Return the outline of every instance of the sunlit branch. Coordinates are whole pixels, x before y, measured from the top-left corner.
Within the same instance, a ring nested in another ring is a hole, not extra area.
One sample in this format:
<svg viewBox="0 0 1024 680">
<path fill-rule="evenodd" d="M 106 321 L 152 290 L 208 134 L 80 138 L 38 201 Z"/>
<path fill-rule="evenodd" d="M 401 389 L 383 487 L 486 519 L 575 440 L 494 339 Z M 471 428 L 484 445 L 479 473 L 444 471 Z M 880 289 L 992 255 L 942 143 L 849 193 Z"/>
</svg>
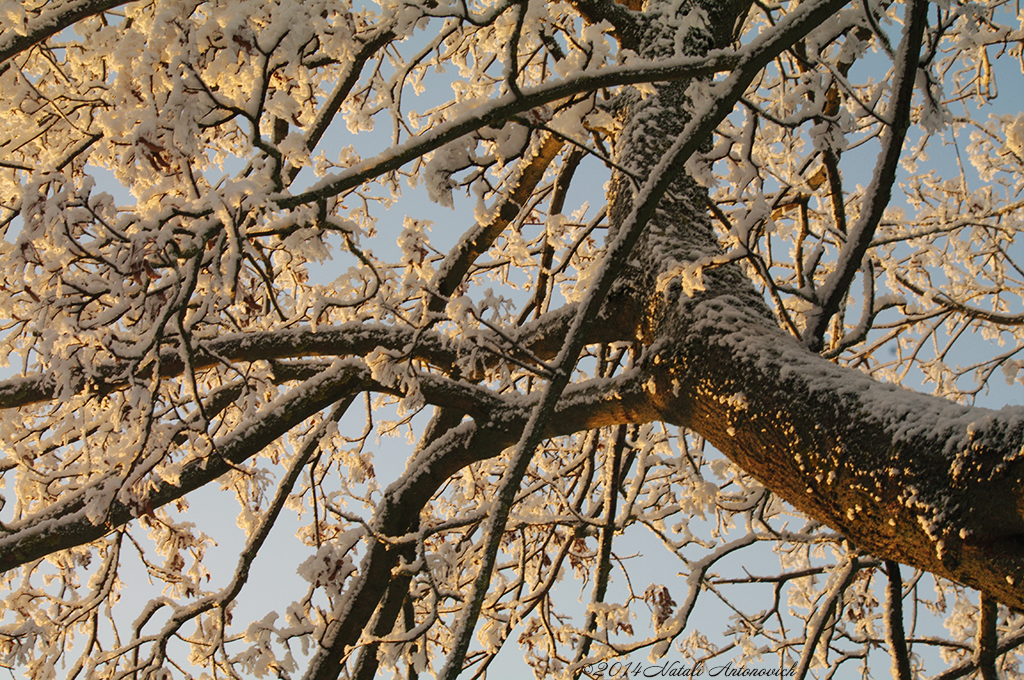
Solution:
<svg viewBox="0 0 1024 680">
<path fill-rule="evenodd" d="M 99 133 L 94 133 L 87 136 L 77 145 L 68 151 L 61 160 L 55 164 L 56 170 L 61 170 L 73 161 L 80 155 L 86 151 L 94 144 L 103 138 L 103 135 Z"/>
<path fill-rule="evenodd" d="M 547 235 L 547 228 L 543 237 L 542 254 L 533 296 L 530 302 L 524 306 L 517 320 L 517 325 L 522 325 L 529 317 L 532 312 L 538 317 L 544 312 L 554 255 L 554 247 Z M 573 147 L 567 154 L 559 170 L 553 187 L 551 201 L 549 209 L 549 217 L 561 215 L 567 192 L 577 168 L 584 155 L 583 151 L 577 147 Z"/>
<path fill-rule="evenodd" d="M 528 0 L 515 0 L 511 3 L 515 13 L 515 23 L 506 47 L 505 75 L 504 80 L 507 90 L 517 97 L 522 95 L 517 83 L 520 74 L 519 53 L 519 44 L 522 38 L 522 32 L 525 19 Z"/>
<path fill-rule="evenodd" d="M 603 262 L 601 272 L 579 308 L 555 362 L 555 372 L 525 425 L 499 486 L 494 507 L 484 527 L 486 537 L 485 549 L 472 589 L 468 606 L 460 617 L 454 633 L 455 642 L 439 677 L 450 680 L 461 672 L 470 637 L 476 625 L 488 588 L 505 526 L 517 491 L 536 448 L 540 443 L 557 404 L 569 382 L 572 367 L 576 364 L 590 328 L 599 317 L 598 312 L 640 234 L 653 212 L 653 205 L 650 212 L 640 218 L 633 217 L 620 229 Z M 660 192 L 652 192 L 654 204 L 658 201 L 670 183 L 662 174 L 660 178 L 664 185 Z"/>
<path fill-rule="evenodd" d="M 563 141 L 554 135 L 547 133 L 542 136 L 531 156 L 518 164 L 512 189 L 493 207 L 493 216 L 488 223 L 479 223 L 467 231 L 438 268 L 432 286 L 437 295 L 432 296 L 428 306 L 429 311 L 438 312 L 443 310 L 446 302 L 463 280 L 473 262 L 488 249 L 500 233 L 516 218 L 527 203 L 548 167 L 563 147 Z"/>
<path fill-rule="evenodd" d="M 844 335 L 840 336 L 837 334 L 836 341 L 831 349 L 822 353 L 825 358 L 832 358 L 839 355 L 846 349 L 862 342 L 866 339 L 876 317 L 880 312 L 899 306 L 895 300 L 889 299 L 881 303 L 876 301 L 875 288 L 875 265 L 873 259 L 867 258 L 863 270 L 863 304 L 861 317 L 857 325 Z"/>
<path fill-rule="evenodd" d="M 951 233 L 966 227 L 982 225 L 1005 232 L 1008 236 L 1013 231 L 995 224 L 988 224 L 982 221 L 995 217 L 1002 217 L 1019 211 L 1024 205 L 1024 200 L 1006 204 L 979 214 L 962 217 L 923 228 L 918 231 L 910 232 L 889 236 L 879 237 L 872 241 L 871 248 L 890 243 L 909 242 L 916 239 L 920 239 L 939 234 Z M 879 225 L 888 227 L 903 226 L 923 226 L 933 221 L 926 221 L 922 223 L 911 222 L 891 222 L 882 220 Z"/>
</svg>

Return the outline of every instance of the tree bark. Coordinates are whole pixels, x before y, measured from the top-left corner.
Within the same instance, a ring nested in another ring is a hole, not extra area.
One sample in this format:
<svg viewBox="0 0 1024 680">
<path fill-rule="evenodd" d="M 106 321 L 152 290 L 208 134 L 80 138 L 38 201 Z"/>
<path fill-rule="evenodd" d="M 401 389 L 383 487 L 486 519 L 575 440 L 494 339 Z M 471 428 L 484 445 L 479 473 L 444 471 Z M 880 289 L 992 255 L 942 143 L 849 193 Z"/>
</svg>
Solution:
<svg viewBox="0 0 1024 680">
<path fill-rule="evenodd" d="M 1010 406 L 998 412 L 964 406 L 873 381 L 855 369 L 840 367 L 808 351 L 798 340 L 781 330 L 737 263 L 701 266 L 724 258 L 706 211 L 706 190 L 684 173 L 664 196 L 635 253 L 630 282 L 646 312 L 639 333 L 647 346 L 641 368 L 651 376 L 652 399 L 665 421 L 695 430 L 765 486 L 813 518 L 843 533 L 857 548 L 973 586 L 1012 607 L 1024 607 L 1024 488 L 1024 409 Z M 665 146 L 682 132 L 688 122 L 685 83 L 659 84 L 657 95 L 630 102 L 616 152 L 619 164 L 638 173 L 656 164 Z M 621 173 L 615 179 L 609 215 L 619 220 L 634 199 L 630 178 Z M 690 278 L 686 292 L 676 278 L 666 288 L 664 282 L 674 271 Z"/>
</svg>

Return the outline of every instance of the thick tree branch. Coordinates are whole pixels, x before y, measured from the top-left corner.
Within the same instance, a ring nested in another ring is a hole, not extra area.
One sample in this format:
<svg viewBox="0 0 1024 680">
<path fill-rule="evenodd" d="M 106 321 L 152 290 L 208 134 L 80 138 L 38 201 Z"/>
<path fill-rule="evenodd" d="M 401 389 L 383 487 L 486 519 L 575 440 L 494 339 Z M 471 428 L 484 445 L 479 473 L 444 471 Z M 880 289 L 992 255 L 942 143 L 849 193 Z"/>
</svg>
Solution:
<svg viewBox="0 0 1024 680">
<path fill-rule="evenodd" d="M 372 390 L 401 395 L 398 388 L 376 384 L 358 363 L 343 363 L 300 384 L 256 414 L 243 425 L 214 444 L 215 453 L 183 464 L 176 484 L 156 479 L 147 493 L 137 504 L 124 503 L 115 497 L 122 478 L 111 476 L 65 497 L 40 512 L 6 526 L 6 533 L 0 536 L 0 573 L 52 553 L 94 541 L 135 517 L 145 509 L 160 507 L 226 474 L 314 413 L 357 392 Z M 569 390 L 555 412 L 552 430 L 545 431 L 545 437 L 563 435 L 585 429 L 629 422 L 648 422 L 656 416 L 648 401 L 643 383 L 636 374 L 611 380 L 594 380 Z M 524 426 L 532 405 L 529 401 L 512 406 L 487 389 L 426 374 L 419 376 L 421 392 L 428 403 L 442 404 L 473 416 L 478 422 L 501 422 L 507 446 Z M 98 508 L 102 508 L 101 516 L 95 516 Z"/>
<path fill-rule="evenodd" d="M 386 586 L 386 591 L 377 609 L 374 619 L 370 624 L 370 634 L 376 638 L 363 645 L 359 652 L 351 674 L 352 680 L 373 680 L 377 673 L 379 665 L 378 654 L 380 647 L 380 639 L 392 632 L 395 623 L 402 611 L 407 600 L 410 596 L 409 588 L 413 575 L 406 570 L 397 575 L 392 575 Z M 404 545 L 398 556 L 410 564 L 415 560 L 415 544 Z M 416 525 L 409 527 L 415 532 Z"/>
<path fill-rule="evenodd" d="M 1019 442 L 1024 441 L 1024 409 L 1008 407 L 998 412 L 964 406 L 875 382 L 856 370 L 841 368 L 808 352 L 752 306 L 749 300 L 730 292 L 718 296 L 702 294 L 682 306 L 687 311 L 665 322 L 675 328 L 687 328 L 677 343 L 647 358 L 665 368 L 658 380 L 666 420 L 694 429 L 766 486 L 808 514 L 842 532 L 861 549 L 950 578 L 982 590 L 1009 606 L 1024 608 L 1024 461 Z"/>
<path fill-rule="evenodd" d="M 314 331 L 307 328 L 228 334 L 198 343 L 194 349 L 193 370 L 205 370 L 222 364 L 225 360 L 243 362 L 278 360 L 305 357 L 364 356 L 377 348 L 403 351 L 407 357 L 424 361 L 443 369 L 451 369 L 462 355 L 458 341 L 435 331 L 357 321 L 333 327 L 320 326 Z M 121 364 L 104 363 L 77 370 L 69 377 L 52 372 L 0 380 L 0 409 L 24 406 L 49 400 L 57 394 L 77 393 L 89 389 L 103 395 L 126 385 Z M 489 345 L 513 356 L 517 355 L 518 347 L 544 359 L 556 354 L 574 307 L 568 306 L 507 333 L 512 344 L 494 335 Z M 629 338 L 635 323 L 635 313 L 627 300 L 618 300 L 601 313 L 603 322 L 597 326 L 589 342 L 610 342 Z M 180 351 L 175 348 L 161 351 L 159 362 L 161 377 L 168 378 L 180 375 L 185 368 Z M 135 373 L 136 378 L 149 377 L 148 368 Z"/>
</svg>

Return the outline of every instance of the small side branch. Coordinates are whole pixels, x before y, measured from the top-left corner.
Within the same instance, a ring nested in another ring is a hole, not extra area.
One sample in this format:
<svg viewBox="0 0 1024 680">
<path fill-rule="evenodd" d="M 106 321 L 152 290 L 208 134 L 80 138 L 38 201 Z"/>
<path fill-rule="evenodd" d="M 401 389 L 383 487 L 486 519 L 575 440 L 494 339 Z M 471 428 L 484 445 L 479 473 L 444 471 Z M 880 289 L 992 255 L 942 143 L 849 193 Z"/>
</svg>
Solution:
<svg viewBox="0 0 1024 680">
<path fill-rule="evenodd" d="M 621 425 L 617 428 L 613 449 L 607 454 L 604 479 L 605 486 L 604 513 L 604 525 L 601 529 L 598 567 L 593 588 L 592 603 L 599 604 L 604 602 L 611 573 L 611 552 L 616 529 L 617 497 L 622 457 L 626 444 L 627 425 Z M 572 664 L 577 668 L 575 677 L 580 678 L 583 668 L 581 662 L 589 653 L 596 628 L 596 609 L 590 609 L 587 613 L 582 636 Z"/>
<path fill-rule="evenodd" d="M 801 659 L 794 676 L 798 680 L 802 680 L 806 677 L 820 640 L 824 632 L 835 613 L 837 605 L 859 569 L 860 565 L 855 555 L 851 555 L 846 559 L 845 563 L 840 565 L 830 578 L 831 584 L 825 594 L 824 600 L 820 605 L 816 614 L 808 625 L 806 637 Z"/>
<path fill-rule="evenodd" d="M 978 669 L 978 662 L 977 655 L 961 664 L 953 667 L 944 672 L 939 675 L 933 677 L 932 680 L 955 680 L 966 676 Z M 1006 638 L 995 647 L 996 656 L 1002 655 L 1019 647 L 1024 643 L 1024 631 L 1020 631 L 1015 634 Z"/>
<path fill-rule="evenodd" d="M 903 622 L 902 587 L 902 581 L 898 562 L 886 560 L 885 564 L 888 577 L 888 582 L 886 588 L 886 609 L 885 613 L 886 621 L 885 637 L 892 657 L 892 673 L 895 680 L 912 680 L 909 654 Z"/>
<path fill-rule="evenodd" d="M 991 596 L 981 592 L 979 618 L 977 632 L 976 662 L 983 680 L 1000 680 L 996 671 L 996 662 L 998 654 L 997 624 L 998 604 Z"/>
<path fill-rule="evenodd" d="M 340 80 L 329 98 L 318 113 L 304 140 L 307 150 L 313 151 L 325 133 L 344 102 L 348 97 L 362 72 L 362 68 L 370 58 L 394 39 L 396 34 L 389 30 L 385 30 L 366 41 L 346 65 L 344 75 Z M 298 169 L 294 169 L 294 174 L 298 175 Z"/>
</svg>

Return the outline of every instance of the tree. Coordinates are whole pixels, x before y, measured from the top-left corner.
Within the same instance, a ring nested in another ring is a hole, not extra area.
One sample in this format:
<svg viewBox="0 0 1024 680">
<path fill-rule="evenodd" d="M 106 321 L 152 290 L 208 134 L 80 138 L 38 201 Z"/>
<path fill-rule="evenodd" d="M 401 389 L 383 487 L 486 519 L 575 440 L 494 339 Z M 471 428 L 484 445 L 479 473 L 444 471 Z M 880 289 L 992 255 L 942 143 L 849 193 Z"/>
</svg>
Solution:
<svg viewBox="0 0 1024 680">
<path fill-rule="evenodd" d="M 935 644 L 950 665 L 942 677 L 1015 675 L 1013 650 L 1024 640 L 1024 409 L 983 410 L 972 402 L 1000 372 L 1018 383 L 1024 314 L 1018 247 L 1024 116 L 983 114 L 1023 38 L 1008 2 L 810 0 L 778 6 L 745 0 L 647 0 L 332 2 L 56 0 L 3 6 L 0 60 L 4 355 L 22 366 L 0 385 L 6 505 L 0 536 L 4 588 L 0 659 L 36 677 L 167 677 L 196 673 L 367 678 L 392 667 L 444 677 L 487 671 L 500 648 L 518 644 L 538 675 L 578 675 L 597 661 L 634 652 L 716 664 L 741 649 L 747 662 L 825 675 L 852 664 L 910 679 Z M 232 611 L 269 534 L 291 512 L 309 552 L 294 561 L 309 588 L 278 618 L 233 622 Z M 214 519 L 187 513 L 191 493 L 210 484 L 236 495 L 246 542 L 233 575 L 210 574 L 203 561 Z M 647 585 L 614 548 L 637 531 L 658 538 L 685 579 Z M 383 489 L 375 483 L 373 433 L 417 430 L 405 472 Z M 736 616 L 717 642 L 696 630 L 690 616 L 710 597 L 732 606 Z M 902 620 L 923 604 L 948 613 L 949 639 L 917 633 Z M 140 564 L 164 593 L 145 603 L 123 595 L 126 563 Z M 761 560 L 769 544 L 783 570 L 724 577 L 727 560 Z M 552 590 L 564 573 L 574 572 L 589 604 L 576 611 Z M 455 212 L 430 231 L 421 192 Z M 771 585 L 760 605 L 745 605 L 755 583 Z M 923 374 L 935 395 L 900 388 Z M 953 160 L 954 171 L 927 166 L 929 152 Z M 925 572 L 935 576 L 935 600 L 919 591 Z M 329 258 L 332 283 L 309 278 Z M 127 191 L 105 194 L 110 173 Z M 969 366 L 955 364 L 970 341 Z M 904 588 L 900 564 L 916 573 Z"/>
</svg>

